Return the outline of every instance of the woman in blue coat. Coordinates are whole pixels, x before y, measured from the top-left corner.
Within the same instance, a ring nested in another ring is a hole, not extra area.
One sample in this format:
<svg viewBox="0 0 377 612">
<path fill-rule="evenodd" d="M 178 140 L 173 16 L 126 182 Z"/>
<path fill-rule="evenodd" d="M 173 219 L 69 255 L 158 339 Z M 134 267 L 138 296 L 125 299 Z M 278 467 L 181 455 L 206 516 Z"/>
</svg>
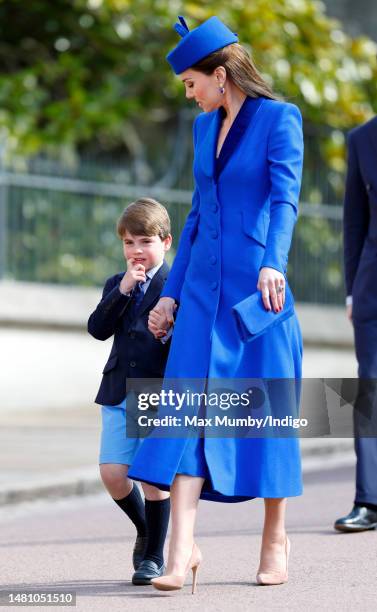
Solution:
<svg viewBox="0 0 377 612">
<path fill-rule="evenodd" d="M 212 17 L 191 32 L 182 17 L 174 29 L 183 37 L 167 58 L 174 71 L 184 83 L 187 98 L 196 100 L 203 111 L 194 122 L 194 169 L 195 187 L 191 210 L 182 233 L 177 253 L 160 301 L 150 316 L 150 329 L 157 337 L 172 322 L 174 309 L 179 304 L 165 377 L 171 379 L 297 379 L 301 377 L 302 339 L 294 308 L 285 317 L 285 296 L 289 291 L 286 281 L 287 258 L 296 219 L 301 177 L 303 152 L 301 116 L 297 107 L 277 100 L 234 34 L 216 17 Z M 130 477 L 156 484 L 171 491 L 172 527 L 167 575 L 153 581 L 155 587 L 164 590 L 182 588 L 186 574 L 191 568 L 195 576 L 201 557 L 193 538 L 197 499 L 234 502 L 262 496 L 265 501 L 265 518 L 257 583 L 262 584 L 279 584 L 287 581 L 289 542 L 285 530 L 286 497 L 301 495 L 302 489 L 299 445 L 296 437 L 211 437 L 165 438 L 162 429 L 156 428 L 138 453 L 130 471 Z M 271 325 L 251 342 L 244 342 L 235 315 L 238 307 L 248 327 L 247 298 L 257 290 L 266 312 L 275 313 L 279 324 Z"/>
</svg>

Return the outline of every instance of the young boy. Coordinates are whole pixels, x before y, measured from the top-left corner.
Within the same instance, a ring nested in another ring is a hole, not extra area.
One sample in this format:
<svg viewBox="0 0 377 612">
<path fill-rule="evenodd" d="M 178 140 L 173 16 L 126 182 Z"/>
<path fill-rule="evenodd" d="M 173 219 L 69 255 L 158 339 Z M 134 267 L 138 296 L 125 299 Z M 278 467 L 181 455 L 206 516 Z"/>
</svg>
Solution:
<svg viewBox="0 0 377 612">
<path fill-rule="evenodd" d="M 166 209 L 158 202 L 150 198 L 141 198 L 129 205 L 122 214 L 117 225 L 117 232 L 123 243 L 123 251 L 128 271 L 111 276 L 105 283 L 102 299 L 88 320 L 88 331 L 96 339 L 105 340 L 114 335 L 111 352 L 104 369 L 102 381 L 95 401 L 102 405 L 102 429 L 100 459 L 100 470 L 102 481 L 117 505 L 125 512 L 136 527 L 137 536 L 133 552 L 134 573 L 132 579 L 133 584 L 149 584 L 152 578 L 161 576 L 164 571 L 163 547 L 166 536 L 170 511 L 169 494 L 151 485 L 142 483 L 145 499 L 144 505 L 139 489 L 128 476 L 128 469 L 143 440 L 126 438 L 126 378 L 163 378 L 170 342 L 164 343 L 154 337 L 148 329 L 148 314 L 157 303 L 169 270 L 163 258 L 171 245 L 170 220 Z"/>
</svg>

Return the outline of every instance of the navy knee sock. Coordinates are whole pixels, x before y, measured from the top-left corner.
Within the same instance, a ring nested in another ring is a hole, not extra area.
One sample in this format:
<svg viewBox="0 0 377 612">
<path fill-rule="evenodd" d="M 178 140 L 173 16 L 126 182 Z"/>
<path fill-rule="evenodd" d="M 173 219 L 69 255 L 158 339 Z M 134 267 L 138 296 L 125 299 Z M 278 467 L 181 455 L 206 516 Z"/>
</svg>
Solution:
<svg viewBox="0 0 377 612">
<path fill-rule="evenodd" d="M 125 498 L 118 500 L 114 500 L 117 505 L 121 508 L 134 524 L 136 528 L 138 536 L 146 537 L 147 533 L 144 502 L 139 489 L 135 482 L 131 491 Z"/>
<path fill-rule="evenodd" d="M 164 561 L 163 550 L 168 527 L 170 512 L 170 498 L 153 501 L 145 500 L 145 511 L 148 539 L 146 551 L 144 557 L 146 559 L 155 561 L 160 567 Z"/>
</svg>

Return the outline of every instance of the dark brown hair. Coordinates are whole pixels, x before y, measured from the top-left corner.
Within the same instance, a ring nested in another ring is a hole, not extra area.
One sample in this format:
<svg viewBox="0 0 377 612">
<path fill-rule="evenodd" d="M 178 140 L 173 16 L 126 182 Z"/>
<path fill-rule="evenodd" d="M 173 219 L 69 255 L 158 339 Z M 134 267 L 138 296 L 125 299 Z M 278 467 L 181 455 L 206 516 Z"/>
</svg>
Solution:
<svg viewBox="0 0 377 612">
<path fill-rule="evenodd" d="M 161 240 L 165 240 L 171 232 L 171 227 L 169 215 L 165 207 L 157 201 L 151 198 L 146 197 L 142 197 L 133 202 L 125 208 L 117 223 L 117 232 L 119 237 L 123 240 L 126 231 L 135 236 L 153 236 L 158 235 Z"/>
<path fill-rule="evenodd" d="M 210 54 L 192 66 L 191 68 L 210 76 L 218 66 L 224 66 L 227 75 L 236 86 L 247 95 L 253 98 L 263 96 L 270 99 L 279 99 L 267 82 L 261 76 L 248 52 L 244 47 L 237 43 L 233 43 Z"/>
</svg>

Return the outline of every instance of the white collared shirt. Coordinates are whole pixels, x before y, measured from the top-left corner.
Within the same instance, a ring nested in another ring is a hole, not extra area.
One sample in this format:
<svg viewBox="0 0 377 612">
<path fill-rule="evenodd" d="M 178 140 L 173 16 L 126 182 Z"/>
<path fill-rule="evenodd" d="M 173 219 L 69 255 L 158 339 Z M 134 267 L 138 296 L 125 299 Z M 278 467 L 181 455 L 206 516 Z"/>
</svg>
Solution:
<svg viewBox="0 0 377 612">
<path fill-rule="evenodd" d="M 144 294 L 145 294 L 148 289 L 151 282 L 154 276 L 162 266 L 163 264 L 163 260 L 161 263 L 157 264 L 157 265 L 146 272 L 146 276 L 147 280 L 141 285 L 141 288 Z"/>
</svg>

